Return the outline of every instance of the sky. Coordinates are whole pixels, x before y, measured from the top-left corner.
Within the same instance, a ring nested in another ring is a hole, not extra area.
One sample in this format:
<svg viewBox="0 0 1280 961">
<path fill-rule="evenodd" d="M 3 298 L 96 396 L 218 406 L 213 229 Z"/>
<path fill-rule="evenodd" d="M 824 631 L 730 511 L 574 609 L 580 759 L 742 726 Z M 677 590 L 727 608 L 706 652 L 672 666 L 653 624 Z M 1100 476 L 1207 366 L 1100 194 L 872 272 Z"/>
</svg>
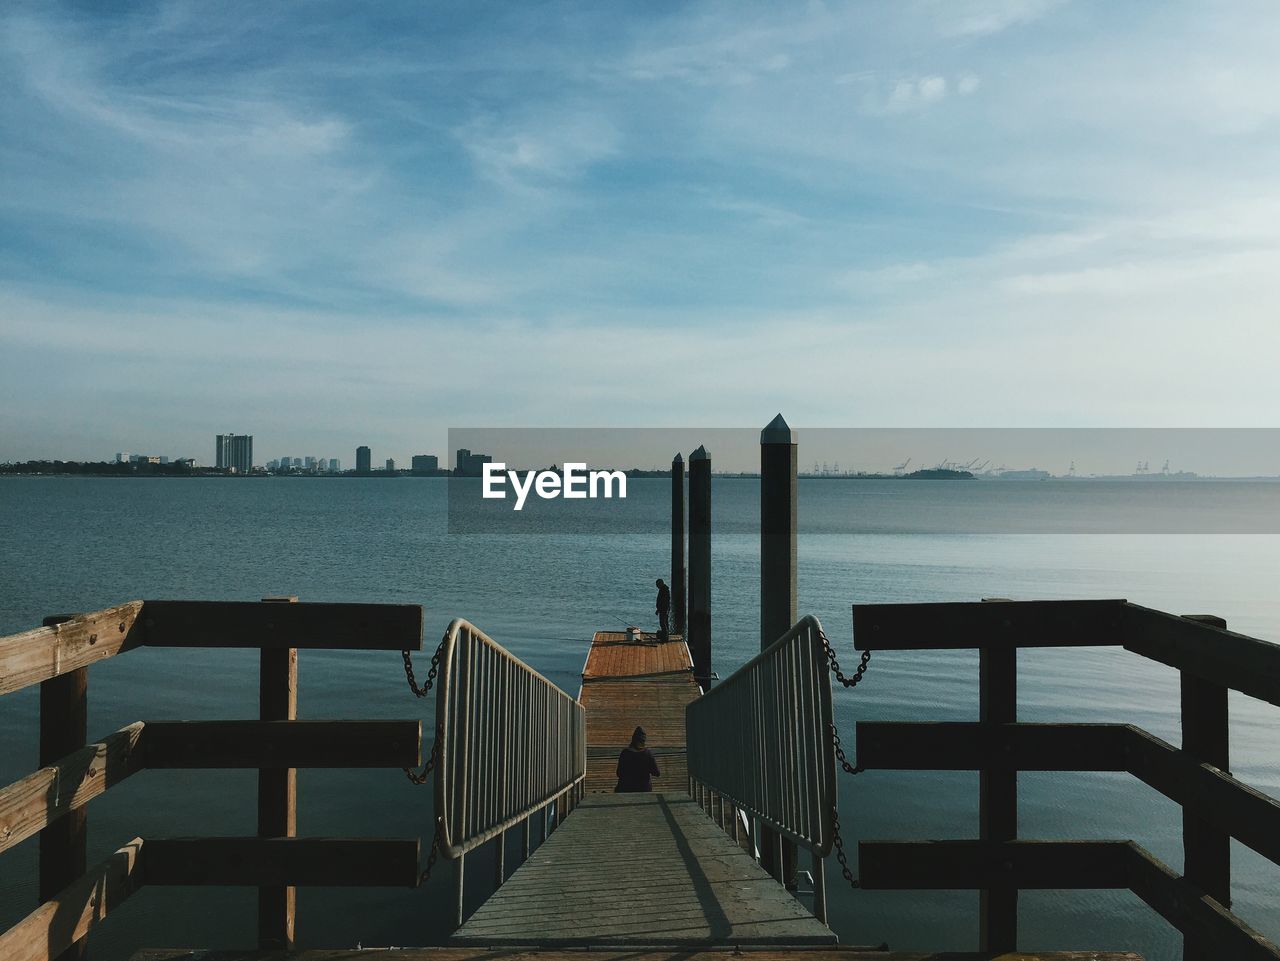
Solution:
<svg viewBox="0 0 1280 961">
<path fill-rule="evenodd" d="M 802 427 L 1275 427 L 1280 419 L 1280 10 L 1273 1 L 1136 3 L 1077 0 L 910 0 L 850 3 L 157 3 L 5 3 L 0 23 L 0 459 L 109 457 L 121 450 L 212 460 L 215 432 L 254 433 L 256 460 L 318 454 L 352 464 L 358 443 L 403 462 L 413 453 L 444 453 L 449 426 L 763 426 L 778 410 Z"/>
</svg>

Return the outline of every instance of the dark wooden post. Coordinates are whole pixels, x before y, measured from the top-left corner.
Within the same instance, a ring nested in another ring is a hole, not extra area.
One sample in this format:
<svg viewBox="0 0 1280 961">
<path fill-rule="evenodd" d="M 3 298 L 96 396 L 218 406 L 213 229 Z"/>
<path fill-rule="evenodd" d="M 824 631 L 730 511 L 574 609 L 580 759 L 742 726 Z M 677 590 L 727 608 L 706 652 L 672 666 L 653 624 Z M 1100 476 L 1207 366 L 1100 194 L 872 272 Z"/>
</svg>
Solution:
<svg viewBox="0 0 1280 961">
<path fill-rule="evenodd" d="M 689 538 L 688 579 L 689 604 L 688 621 L 688 642 L 695 676 L 704 691 L 709 690 L 711 679 L 711 459 L 704 446 L 700 446 L 689 457 Z"/>
<path fill-rule="evenodd" d="M 760 649 L 764 650 L 794 625 L 797 619 L 797 494 L 798 454 L 791 430 L 780 412 L 761 433 L 760 444 Z M 789 890 L 796 889 L 797 855 L 795 844 L 782 838 L 782 879 Z M 776 847 L 774 832 L 766 828 L 762 832 L 762 866 L 772 874 L 777 874 L 773 863 Z"/>
<path fill-rule="evenodd" d="M 677 452 L 671 464 L 672 484 L 672 535 L 671 586 L 673 613 L 673 632 L 684 636 L 686 627 L 685 486 L 685 470 L 682 456 Z"/>
<path fill-rule="evenodd" d="M 260 720 L 297 720 L 297 648 L 265 648 L 260 651 Z M 262 768 L 258 774 L 258 833 L 260 837 L 295 837 L 297 832 L 296 813 L 297 771 L 290 768 Z M 260 947 L 266 949 L 293 949 L 295 936 L 296 892 L 294 887 L 272 886 L 258 888 L 258 939 Z M 296 603 L 297 597 L 264 597 L 264 603 Z"/>
<path fill-rule="evenodd" d="M 40 688 L 39 764 L 44 767 L 84 746 L 87 735 L 87 668 L 80 668 L 42 682 Z M 87 806 L 80 806 L 51 823 L 39 833 L 39 870 L 38 897 L 40 904 L 52 900 L 62 889 L 86 873 Z M 87 941 L 83 939 L 57 957 L 59 961 L 80 961 L 86 957 Z M 43 626 L 54 626 L 73 619 L 75 615 L 53 615 L 43 619 Z"/>
<path fill-rule="evenodd" d="M 987 758 L 980 772 L 979 840 L 994 843 L 1014 840 L 1017 836 L 1017 771 L 1009 757 Z M 1017 685 L 1016 681 L 1017 649 L 1010 639 L 1001 644 L 986 645 L 979 648 L 980 672 L 980 721 L 991 726 L 1016 722 Z M 1013 884 L 980 890 L 979 951 L 995 953 L 1016 951 L 1018 891 Z"/>
<path fill-rule="evenodd" d="M 1212 765 L 1225 772 L 1229 771 L 1229 733 L 1227 688 L 1184 671 L 1180 671 L 1182 742 L 1183 750 L 1200 762 Z M 1229 909 L 1231 905 L 1230 844 L 1228 835 L 1197 816 L 1191 808 L 1183 807 L 1184 876 L 1194 886 Z M 1211 946 L 1184 934 L 1184 961 L 1206 961 L 1221 954 Z M 1226 629 L 1226 620 L 1210 615 L 1187 615 L 1188 619 Z"/>
</svg>

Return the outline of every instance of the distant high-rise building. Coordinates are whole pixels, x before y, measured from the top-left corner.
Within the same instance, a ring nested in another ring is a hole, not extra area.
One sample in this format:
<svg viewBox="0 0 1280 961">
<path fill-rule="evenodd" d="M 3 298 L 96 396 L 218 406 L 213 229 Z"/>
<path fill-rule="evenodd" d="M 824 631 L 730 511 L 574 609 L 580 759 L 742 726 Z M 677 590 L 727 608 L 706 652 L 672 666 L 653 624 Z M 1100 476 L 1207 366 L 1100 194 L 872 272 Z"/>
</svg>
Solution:
<svg viewBox="0 0 1280 961">
<path fill-rule="evenodd" d="M 367 446 L 359 446 L 356 450 L 356 472 L 359 474 L 367 474 L 371 472 L 371 449 Z"/>
<path fill-rule="evenodd" d="M 385 462 L 385 471 L 390 474 L 396 470 L 395 463 L 394 459 L 388 457 Z"/>
<path fill-rule="evenodd" d="M 287 472 L 291 466 L 292 460 L 290 457 L 281 457 L 278 462 L 277 466 L 279 471 Z"/>
<path fill-rule="evenodd" d="M 309 470 L 315 468 L 316 464 L 316 458 L 313 456 L 308 456 L 304 458 L 304 467 Z"/>
<path fill-rule="evenodd" d="M 131 455 L 127 452 L 116 452 L 115 459 L 116 463 L 129 463 L 131 460 Z"/>
<path fill-rule="evenodd" d="M 301 469 L 303 466 L 303 459 L 296 457 L 292 459 L 292 465 L 294 468 Z"/>
<path fill-rule="evenodd" d="M 253 461 L 253 435 L 217 434 L 216 439 L 216 468 L 232 470 L 236 473 L 247 474 L 251 472 Z"/>
<path fill-rule="evenodd" d="M 328 470 L 332 473 L 341 473 L 341 461 L 337 458 L 330 458 L 328 462 Z"/>
<path fill-rule="evenodd" d="M 485 454 L 472 453 L 469 449 L 461 448 L 456 451 L 456 466 L 455 473 L 460 476 L 480 476 L 483 471 L 483 465 L 492 462 L 492 456 Z"/>
<path fill-rule="evenodd" d="M 438 457 L 435 455 L 424 455 L 414 455 L 411 459 L 411 470 L 416 473 L 421 472 L 433 472 L 438 470 Z"/>
</svg>

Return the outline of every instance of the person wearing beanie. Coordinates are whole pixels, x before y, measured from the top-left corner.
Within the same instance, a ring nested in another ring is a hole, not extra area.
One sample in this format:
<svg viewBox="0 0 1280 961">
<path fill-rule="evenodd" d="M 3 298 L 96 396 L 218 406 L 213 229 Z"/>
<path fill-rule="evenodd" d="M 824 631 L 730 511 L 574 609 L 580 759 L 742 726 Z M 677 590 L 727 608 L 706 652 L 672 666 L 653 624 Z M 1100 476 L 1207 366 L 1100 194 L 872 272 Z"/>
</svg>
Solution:
<svg viewBox="0 0 1280 961">
<path fill-rule="evenodd" d="M 660 777 L 660 772 L 653 754 L 646 747 L 647 736 L 643 728 L 638 725 L 634 731 L 629 746 L 620 752 L 616 772 L 618 780 L 614 793 L 652 792 L 652 777 Z"/>
</svg>

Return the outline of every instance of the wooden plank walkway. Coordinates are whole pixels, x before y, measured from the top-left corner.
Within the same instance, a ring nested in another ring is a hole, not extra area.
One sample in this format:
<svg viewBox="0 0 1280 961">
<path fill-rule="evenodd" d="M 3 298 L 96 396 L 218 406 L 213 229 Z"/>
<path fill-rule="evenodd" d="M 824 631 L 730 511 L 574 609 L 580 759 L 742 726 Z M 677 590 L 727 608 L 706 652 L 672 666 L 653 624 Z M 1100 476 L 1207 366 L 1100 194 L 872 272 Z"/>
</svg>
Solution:
<svg viewBox="0 0 1280 961">
<path fill-rule="evenodd" d="M 685 707 L 700 694 L 686 645 L 680 636 L 661 642 L 651 633 L 634 640 L 619 632 L 597 632 L 587 656 L 580 699 L 585 706 L 589 794 L 544 845 L 455 933 L 451 943 L 462 945 L 553 947 L 759 945 L 833 945 L 836 936 L 772 878 L 697 806 L 687 793 Z M 662 770 L 659 793 L 614 795 L 616 759 L 637 724 L 645 728 Z"/>
<path fill-rule="evenodd" d="M 636 725 L 646 728 L 648 747 L 655 753 L 662 775 L 654 787 L 663 791 L 687 791 L 687 769 L 684 708 L 701 693 L 693 678 L 690 655 L 683 638 L 676 634 L 661 643 L 653 633 L 642 634 L 640 642 L 629 640 L 624 632 L 603 631 L 595 633 L 586 661 L 579 698 L 586 711 L 587 766 L 586 789 L 588 793 L 611 793 L 615 788 L 617 755 L 628 743 Z"/>
<path fill-rule="evenodd" d="M 450 943 L 461 945 L 562 947 L 639 946 L 696 946 L 718 944 L 832 945 L 837 937 L 716 826 L 686 793 L 589 795 L 565 822 L 457 932 Z"/>
</svg>

